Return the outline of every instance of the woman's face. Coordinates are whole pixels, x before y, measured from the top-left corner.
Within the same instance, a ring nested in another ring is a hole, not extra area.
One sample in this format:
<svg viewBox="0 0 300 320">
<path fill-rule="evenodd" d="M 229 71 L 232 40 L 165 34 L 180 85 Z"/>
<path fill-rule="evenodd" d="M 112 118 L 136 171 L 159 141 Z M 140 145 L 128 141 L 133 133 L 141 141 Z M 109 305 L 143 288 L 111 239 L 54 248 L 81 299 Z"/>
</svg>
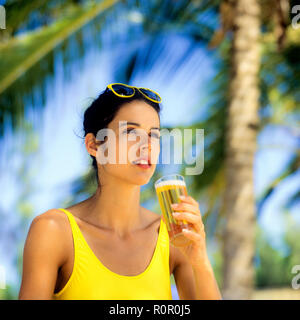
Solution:
<svg viewBox="0 0 300 320">
<path fill-rule="evenodd" d="M 96 157 L 98 165 L 98 170 L 101 184 L 111 177 L 136 185 L 143 185 L 148 183 L 152 176 L 155 170 L 160 151 L 160 122 L 159 117 L 155 109 L 143 101 L 135 100 L 125 104 L 120 109 L 113 120 L 108 126 L 111 135 L 115 137 L 111 139 L 105 138 L 105 142 L 100 145 L 97 150 Z M 146 169 L 132 163 L 141 157 L 145 157 L 150 158 L 151 166 Z M 105 164 L 104 158 L 109 159 L 115 159 L 115 162 L 109 161 Z M 109 157 L 109 150 L 111 153 Z"/>
</svg>

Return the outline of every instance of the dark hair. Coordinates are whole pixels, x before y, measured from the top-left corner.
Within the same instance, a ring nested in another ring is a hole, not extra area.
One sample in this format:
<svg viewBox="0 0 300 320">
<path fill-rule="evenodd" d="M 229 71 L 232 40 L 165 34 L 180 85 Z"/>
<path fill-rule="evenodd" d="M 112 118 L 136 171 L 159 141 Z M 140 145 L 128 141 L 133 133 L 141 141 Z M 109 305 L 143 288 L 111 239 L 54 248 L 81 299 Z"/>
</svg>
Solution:
<svg viewBox="0 0 300 320">
<path fill-rule="evenodd" d="M 83 122 L 84 136 L 85 136 L 89 133 L 93 133 L 96 138 L 96 136 L 98 131 L 101 129 L 107 128 L 110 122 L 113 120 L 117 113 L 125 103 L 128 103 L 135 100 L 141 100 L 145 102 L 156 110 L 159 116 L 161 111 L 161 104 L 153 102 L 145 97 L 137 90 L 135 90 L 135 95 L 129 98 L 122 98 L 117 96 L 111 91 L 106 89 L 98 96 L 84 112 L 84 118 Z M 92 165 L 95 170 L 98 187 L 100 186 L 98 178 L 98 171 L 96 158 L 94 156 L 90 155 L 92 159 Z"/>
</svg>

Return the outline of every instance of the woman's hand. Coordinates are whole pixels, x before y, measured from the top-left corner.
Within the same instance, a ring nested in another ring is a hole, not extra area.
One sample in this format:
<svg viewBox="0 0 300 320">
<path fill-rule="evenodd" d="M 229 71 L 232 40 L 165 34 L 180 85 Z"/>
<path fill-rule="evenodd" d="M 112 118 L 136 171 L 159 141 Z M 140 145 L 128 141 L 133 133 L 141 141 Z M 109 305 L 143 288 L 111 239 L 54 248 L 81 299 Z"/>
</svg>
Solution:
<svg viewBox="0 0 300 320">
<path fill-rule="evenodd" d="M 218 299 L 222 299 L 220 291 L 216 280 L 214 276 L 213 270 L 207 255 L 206 246 L 204 226 L 202 220 L 198 202 L 190 196 L 180 196 L 181 202 L 176 206 L 172 206 L 173 211 L 178 214 L 172 214 L 176 220 L 184 220 L 192 227 L 193 231 L 183 231 L 184 236 L 190 240 L 186 246 L 176 246 L 183 254 L 191 265 L 193 270 L 195 284 L 196 284 L 196 300 Z"/>
<path fill-rule="evenodd" d="M 190 240 L 189 244 L 183 247 L 176 246 L 186 257 L 192 266 L 198 266 L 202 263 L 208 263 L 208 258 L 206 250 L 205 232 L 204 227 L 202 220 L 198 202 L 190 196 L 180 196 L 181 203 L 172 205 L 173 217 L 177 220 L 184 220 L 192 227 L 193 231 L 185 229 L 183 231 L 184 236 Z"/>
</svg>

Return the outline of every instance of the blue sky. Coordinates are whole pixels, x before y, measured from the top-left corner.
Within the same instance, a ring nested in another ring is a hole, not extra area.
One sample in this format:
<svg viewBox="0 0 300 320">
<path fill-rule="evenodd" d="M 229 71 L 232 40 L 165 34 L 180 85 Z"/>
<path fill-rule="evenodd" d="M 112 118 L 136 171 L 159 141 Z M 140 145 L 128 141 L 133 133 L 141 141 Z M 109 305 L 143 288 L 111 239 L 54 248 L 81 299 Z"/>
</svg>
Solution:
<svg viewBox="0 0 300 320">
<path fill-rule="evenodd" d="M 299 137 L 298 133 L 288 129 L 270 125 L 261 132 L 258 138 L 258 148 L 255 163 L 255 187 L 256 195 L 259 196 L 264 190 L 283 170 L 290 160 L 292 155 L 299 147 Z M 296 191 L 300 189 L 300 170 L 286 179 L 279 184 L 270 200 L 264 204 L 259 222 L 262 228 L 267 231 L 273 246 L 277 248 L 283 249 L 282 236 L 284 232 L 284 208 L 288 200 Z M 299 204 L 290 211 L 297 222 L 300 223 Z"/>
</svg>

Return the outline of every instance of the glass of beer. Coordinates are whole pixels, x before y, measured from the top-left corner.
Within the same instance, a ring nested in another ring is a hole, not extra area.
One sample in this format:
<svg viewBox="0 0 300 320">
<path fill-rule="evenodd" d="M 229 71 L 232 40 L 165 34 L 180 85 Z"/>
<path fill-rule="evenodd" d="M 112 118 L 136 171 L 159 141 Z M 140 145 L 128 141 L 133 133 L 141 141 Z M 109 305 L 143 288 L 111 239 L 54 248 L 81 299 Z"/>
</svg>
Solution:
<svg viewBox="0 0 300 320">
<path fill-rule="evenodd" d="M 189 230 L 193 230 L 190 224 L 183 220 L 177 220 L 173 217 L 172 212 L 174 211 L 170 204 L 179 203 L 181 202 L 180 195 L 188 196 L 184 177 L 178 174 L 169 174 L 158 179 L 155 183 L 155 187 L 160 206 L 168 231 L 171 244 L 175 246 L 184 246 L 188 244 L 190 240 L 186 238 L 182 232 L 183 228 L 185 228 Z"/>
</svg>

